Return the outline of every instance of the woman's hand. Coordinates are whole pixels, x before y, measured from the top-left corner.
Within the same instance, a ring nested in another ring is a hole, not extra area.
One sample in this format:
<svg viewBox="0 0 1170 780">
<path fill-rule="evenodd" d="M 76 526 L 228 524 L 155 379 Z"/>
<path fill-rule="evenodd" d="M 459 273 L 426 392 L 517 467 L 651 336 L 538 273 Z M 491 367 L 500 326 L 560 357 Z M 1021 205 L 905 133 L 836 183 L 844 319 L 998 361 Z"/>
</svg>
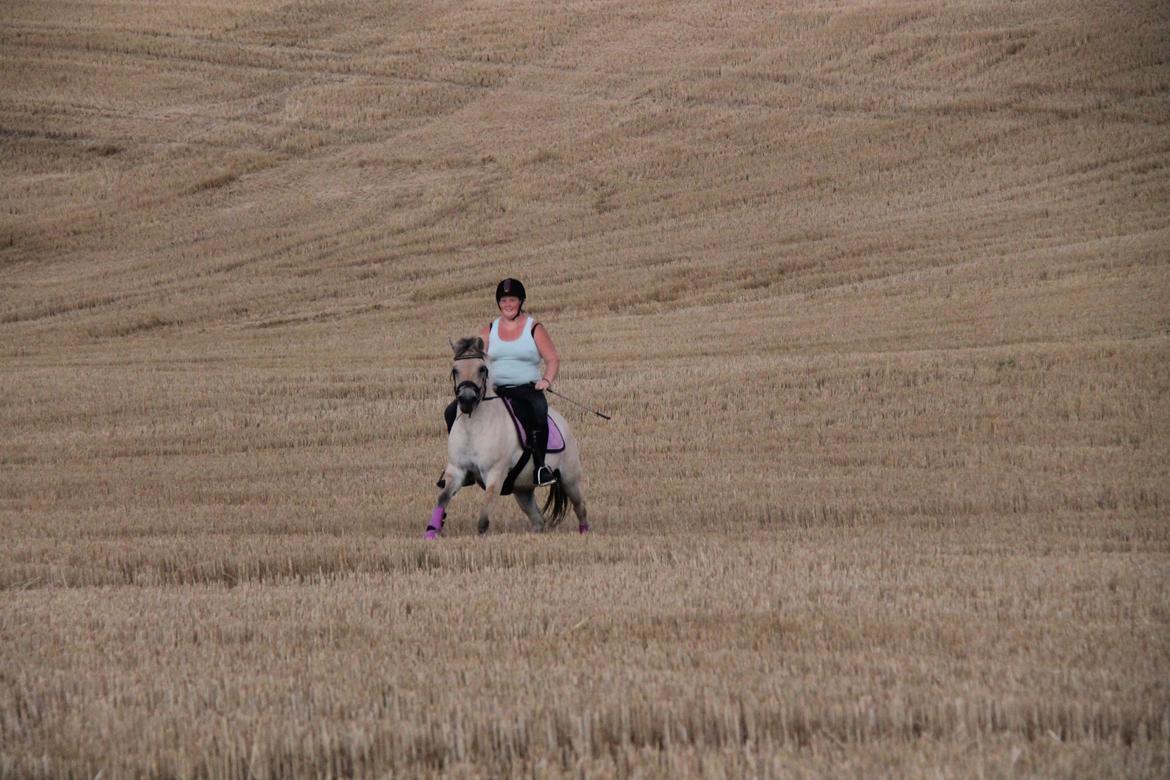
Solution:
<svg viewBox="0 0 1170 780">
<path fill-rule="evenodd" d="M 535 389 L 538 391 L 543 391 L 548 389 L 551 387 L 551 383 L 545 378 L 541 378 L 535 385 Z"/>
</svg>

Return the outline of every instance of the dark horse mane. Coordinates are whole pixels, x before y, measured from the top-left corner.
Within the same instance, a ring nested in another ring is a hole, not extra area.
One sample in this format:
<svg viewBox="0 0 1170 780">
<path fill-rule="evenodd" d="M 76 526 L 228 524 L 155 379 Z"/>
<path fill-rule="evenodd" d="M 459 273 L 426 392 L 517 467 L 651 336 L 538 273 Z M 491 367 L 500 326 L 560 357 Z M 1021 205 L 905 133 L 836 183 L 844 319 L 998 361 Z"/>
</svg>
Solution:
<svg viewBox="0 0 1170 780">
<path fill-rule="evenodd" d="M 478 336 L 470 336 L 461 338 L 452 344 L 455 359 L 468 358 L 484 358 L 484 345 L 482 337 Z"/>
</svg>

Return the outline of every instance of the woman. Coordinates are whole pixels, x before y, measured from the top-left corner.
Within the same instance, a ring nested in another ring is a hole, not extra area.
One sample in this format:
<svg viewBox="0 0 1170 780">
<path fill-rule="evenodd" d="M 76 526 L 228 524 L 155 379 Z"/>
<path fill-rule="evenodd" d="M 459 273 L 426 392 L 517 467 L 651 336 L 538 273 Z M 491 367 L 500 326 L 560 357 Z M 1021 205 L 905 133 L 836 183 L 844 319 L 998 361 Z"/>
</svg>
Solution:
<svg viewBox="0 0 1170 780">
<path fill-rule="evenodd" d="M 523 283 L 513 278 L 506 278 L 499 283 L 496 290 L 496 302 L 501 315 L 482 331 L 490 377 L 497 394 L 510 400 L 517 414 L 524 423 L 535 469 L 534 481 L 537 486 L 547 486 L 557 480 L 545 464 L 548 429 L 547 413 L 548 407 L 543 391 L 551 387 L 559 368 L 559 356 L 545 327 L 521 311 L 527 295 Z M 453 401 L 444 412 L 449 433 L 457 415 L 457 404 Z M 542 373 L 539 365 L 542 360 L 545 366 Z"/>
</svg>

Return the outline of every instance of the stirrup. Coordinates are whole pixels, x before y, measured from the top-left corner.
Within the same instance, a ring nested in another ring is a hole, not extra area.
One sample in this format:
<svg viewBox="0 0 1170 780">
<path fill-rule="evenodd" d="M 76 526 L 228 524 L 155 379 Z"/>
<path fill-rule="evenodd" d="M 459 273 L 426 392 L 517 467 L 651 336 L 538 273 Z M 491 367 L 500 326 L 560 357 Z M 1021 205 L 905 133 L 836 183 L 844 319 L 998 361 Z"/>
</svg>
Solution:
<svg viewBox="0 0 1170 780">
<path fill-rule="evenodd" d="M 537 469 L 534 475 L 534 484 L 538 487 L 542 487 L 554 484 L 557 480 L 556 474 L 544 464 Z M 543 472 L 544 478 L 540 478 Z"/>
</svg>

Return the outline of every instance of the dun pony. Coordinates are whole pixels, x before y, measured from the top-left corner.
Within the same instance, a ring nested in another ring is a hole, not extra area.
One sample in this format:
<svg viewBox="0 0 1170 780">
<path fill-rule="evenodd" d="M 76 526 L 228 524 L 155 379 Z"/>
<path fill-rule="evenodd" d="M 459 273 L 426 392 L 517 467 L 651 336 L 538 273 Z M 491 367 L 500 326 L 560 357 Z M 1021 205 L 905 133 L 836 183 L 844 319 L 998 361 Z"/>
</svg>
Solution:
<svg viewBox="0 0 1170 780">
<path fill-rule="evenodd" d="M 433 539 L 441 533 L 448 503 L 465 484 L 479 483 L 487 493 L 479 515 L 478 530 L 481 534 L 488 532 L 491 511 L 505 484 L 507 477 L 524 453 L 509 412 L 500 397 L 488 393 L 492 386 L 482 338 L 472 335 L 453 344 L 452 384 L 459 411 L 448 438 L 448 460 L 437 501 L 425 533 L 426 538 Z M 542 510 L 535 499 L 534 468 L 530 461 L 516 476 L 511 488 L 516 501 L 528 517 L 534 532 L 554 527 L 566 516 L 570 501 L 578 520 L 580 534 L 589 532 L 586 508 L 580 485 L 582 473 L 578 443 L 564 418 L 550 407 L 549 418 L 561 430 L 565 443 L 563 451 L 547 453 L 546 465 L 559 475 Z"/>
</svg>

